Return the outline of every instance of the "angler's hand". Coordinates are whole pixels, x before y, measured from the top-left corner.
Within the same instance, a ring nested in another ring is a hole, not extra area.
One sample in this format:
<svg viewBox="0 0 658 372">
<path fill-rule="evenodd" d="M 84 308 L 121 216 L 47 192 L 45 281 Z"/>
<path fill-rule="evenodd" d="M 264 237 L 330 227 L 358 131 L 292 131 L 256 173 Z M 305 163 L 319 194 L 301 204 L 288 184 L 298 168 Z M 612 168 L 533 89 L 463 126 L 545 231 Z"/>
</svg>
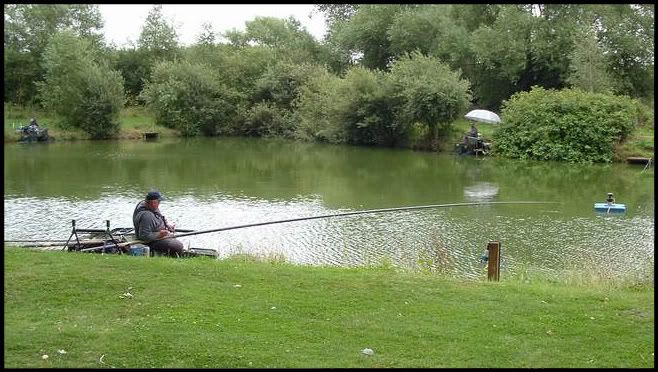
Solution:
<svg viewBox="0 0 658 372">
<path fill-rule="evenodd" d="M 170 235 L 170 232 L 168 230 L 164 229 L 162 230 L 160 230 L 160 237 L 162 238 L 166 237 Z"/>
</svg>

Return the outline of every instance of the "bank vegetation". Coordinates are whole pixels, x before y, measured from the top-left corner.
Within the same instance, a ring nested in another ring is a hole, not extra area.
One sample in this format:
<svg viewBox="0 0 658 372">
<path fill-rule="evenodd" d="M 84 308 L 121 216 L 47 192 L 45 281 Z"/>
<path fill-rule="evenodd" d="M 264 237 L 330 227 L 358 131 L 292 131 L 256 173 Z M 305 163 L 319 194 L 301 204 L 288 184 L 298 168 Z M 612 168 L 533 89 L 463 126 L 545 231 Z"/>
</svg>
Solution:
<svg viewBox="0 0 658 372">
<path fill-rule="evenodd" d="M 179 135 L 276 137 L 343 144 L 401 147 L 450 151 L 464 126 L 462 116 L 475 107 L 501 112 L 503 124 L 494 139 L 494 153 L 501 156 L 576 162 L 610 162 L 624 155 L 653 155 L 653 142 L 644 137 L 653 134 L 654 5 L 538 4 L 501 4 L 487 5 L 317 4 L 316 10 L 324 14 L 329 29 L 323 40 L 317 40 L 295 19 L 259 17 L 245 23 L 245 30 L 216 33 L 208 23 L 202 28 L 194 45 L 180 45 L 175 27 L 163 17 L 161 7 L 155 4 L 143 25 L 139 39 L 126 48 L 103 43 L 102 22 L 97 5 L 50 5 L 6 4 L 5 9 L 5 104 L 45 113 L 51 125 L 68 133 L 78 131 L 93 139 L 126 137 L 120 113 L 135 107 L 147 109 L 158 128 L 165 128 Z"/>
</svg>

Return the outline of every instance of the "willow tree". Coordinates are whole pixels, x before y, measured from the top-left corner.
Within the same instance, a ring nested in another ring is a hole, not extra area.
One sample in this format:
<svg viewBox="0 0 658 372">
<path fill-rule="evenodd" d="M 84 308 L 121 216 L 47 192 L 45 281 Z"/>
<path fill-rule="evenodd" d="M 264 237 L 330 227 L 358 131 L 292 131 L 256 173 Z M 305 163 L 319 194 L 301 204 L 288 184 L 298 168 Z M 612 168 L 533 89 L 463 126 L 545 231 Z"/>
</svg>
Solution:
<svg viewBox="0 0 658 372">
<path fill-rule="evenodd" d="M 139 36 L 137 43 L 138 48 L 146 51 L 154 58 L 158 60 L 172 60 L 177 56 L 179 48 L 178 36 L 174 26 L 163 17 L 162 10 L 162 5 L 154 5 L 149 12 L 146 19 Z"/>
<path fill-rule="evenodd" d="M 44 53 L 43 65 L 45 72 L 44 80 L 37 83 L 40 98 L 45 108 L 62 118 L 62 125 L 81 129 L 87 132 L 93 138 L 110 138 L 117 134 L 119 129 L 118 115 L 125 102 L 123 86 L 123 79 L 118 71 L 113 71 L 104 61 L 98 61 L 95 57 L 94 51 L 88 40 L 79 37 L 68 31 L 64 31 L 53 36 L 50 41 Z"/>
<path fill-rule="evenodd" d="M 581 38 L 576 40 L 574 49 L 569 55 L 571 63 L 570 68 L 570 73 L 566 80 L 570 84 L 574 87 L 582 89 L 591 93 L 607 93 L 611 91 L 614 83 L 610 75 L 607 70 L 607 64 L 602 50 L 599 46 L 596 38 L 592 31 L 585 30 Z"/>
<path fill-rule="evenodd" d="M 78 36 L 87 38 L 95 48 L 99 49 L 102 45 L 102 36 L 100 32 L 103 26 L 101 15 L 97 5 L 83 4 L 4 4 L 4 101 L 22 104 L 31 103 L 37 96 L 37 88 L 34 83 L 42 80 L 45 72 L 42 63 L 43 55 L 53 35 L 60 31 L 67 30 Z"/>
<path fill-rule="evenodd" d="M 435 58 L 416 52 L 404 56 L 392 66 L 390 75 L 395 85 L 396 94 L 402 101 L 398 119 L 410 125 L 417 122 L 427 127 L 432 143 L 432 149 L 437 150 L 439 132 L 444 132 L 448 130 L 451 122 L 467 109 L 470 103 L 471 96 L 469 90 L 470 84 L 468 80 L 462 79 L 460 71 L 454 71 L 446 64 L 440 62 Z"/>
</svg>

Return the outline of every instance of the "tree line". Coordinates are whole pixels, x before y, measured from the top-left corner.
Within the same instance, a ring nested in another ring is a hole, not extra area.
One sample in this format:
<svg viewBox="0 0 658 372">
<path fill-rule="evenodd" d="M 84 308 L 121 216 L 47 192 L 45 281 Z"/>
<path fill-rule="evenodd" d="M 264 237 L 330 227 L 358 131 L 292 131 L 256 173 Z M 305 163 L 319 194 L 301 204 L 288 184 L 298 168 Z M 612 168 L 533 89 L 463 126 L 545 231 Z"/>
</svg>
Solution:
<svg viewBox="0 0 658 372">
<path fill-rule="evenodd" d="M 474 106 L 504 112 L 513 101 L 538 88 L 552 90 L 576 89 L 591 95 L 622 96 L 653 104 L 654 5 L 608 4 L 432 4 L 414 5 L 392 4 L 317 4 L 314 10 L 324 13 L 328 31 L 323 40 L 317 40 L 295 19 L 259 17 L 245 23 L 245 31 L 215 32 L 209 24 L 204 24 L 193 46 L 180 45 L 175 27 L 163 17 L 161 6 L 151 8 L 137 41 L 123 48 L 103 43 L 102 20 L 97 5 L 55 5 L 5 4 L 5 102 L 40 105 L 61 117 L 63 123 L 84 129 L 97 139 L 111 137 L 118 132 L 118 112 L 125 104 L 150 106 L 158 124 L 179 130 L 185 135 L 221 135 L 274 136 L 337 143 L 391 146 L 422 146 L 436 148 L 439 137 L 450 129 L 451 122 Z"/>
</svg>

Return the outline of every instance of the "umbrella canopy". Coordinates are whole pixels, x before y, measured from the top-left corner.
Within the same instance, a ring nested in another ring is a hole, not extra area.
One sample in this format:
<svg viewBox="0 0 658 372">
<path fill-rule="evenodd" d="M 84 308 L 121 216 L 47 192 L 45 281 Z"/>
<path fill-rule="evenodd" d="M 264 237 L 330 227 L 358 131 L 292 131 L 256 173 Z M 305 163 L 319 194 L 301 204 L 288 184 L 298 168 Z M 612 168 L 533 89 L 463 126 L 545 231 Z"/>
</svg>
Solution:
<svg viewBox="0 0 658 372">
<path fill-rule="evenodd" d="M 480 122 L 496 124 L 502 122 L 499 116 L 493 112 L 487 110 L 477 109 L 469 112 L 465 115 L 465 118 L 476 121 Z"/>
</svg>

